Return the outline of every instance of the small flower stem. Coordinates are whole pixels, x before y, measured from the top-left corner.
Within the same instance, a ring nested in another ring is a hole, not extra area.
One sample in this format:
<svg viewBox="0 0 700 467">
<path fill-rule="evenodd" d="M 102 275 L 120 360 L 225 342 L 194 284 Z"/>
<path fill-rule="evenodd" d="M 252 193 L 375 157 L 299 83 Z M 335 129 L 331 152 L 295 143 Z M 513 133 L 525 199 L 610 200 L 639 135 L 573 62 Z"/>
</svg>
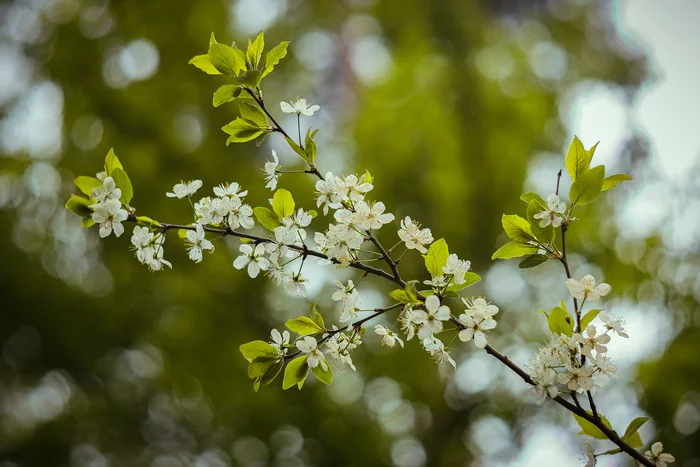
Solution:
<svg viewBox="0 0 700 467">
<path fill-rule="evenodd" d="M 557 177 L 556 189 L 555 193 L 558 197 L 559 191 L 560 181 L 562 174 L 562 170 L 561 168 L 558 172 Z"/>
<path fill-rule="evenodd" d="M 304 149 L 303 148 L 301 137 L 300 122 L 300 113 L 297 113 L 298 132 L 298 136 L 299 144 L 300 148 Z"/>
</svg>

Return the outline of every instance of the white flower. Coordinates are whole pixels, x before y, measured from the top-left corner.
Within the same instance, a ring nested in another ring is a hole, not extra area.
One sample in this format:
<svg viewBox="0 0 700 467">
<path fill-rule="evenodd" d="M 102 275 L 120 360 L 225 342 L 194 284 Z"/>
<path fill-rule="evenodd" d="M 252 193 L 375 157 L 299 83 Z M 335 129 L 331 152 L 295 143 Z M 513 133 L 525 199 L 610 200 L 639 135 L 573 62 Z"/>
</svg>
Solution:
<svg viewBox="0 0 700 467">
<path fill-rule="evenodd" d="M 279 160 L 275 150 L 272 150 L 272 154 L 273 160 L 265 162 L 263 170 L 265 174 L 266 187 L 274 191 L 277 185 L 280 175 L 277 171 L 279 166 Z"/>
<path fill-rule="evenodd" d="M 419 325 L 419 323 L 424 317 L 424 313 L 420 310 L 413 310 L 410 306 L 406 306 L 403 311 L 401 320 L 402 324 L 402 329 L 405 330 L 407 340 L 410 340 L 414 337 L 416 329 Z"/>
<path fill-rule="evenodd" d="M 663 452 L 663 445 L 661 442 L 657 442 L 652 445 L 650 452 L 649 450 L 645 452 L 645 457 L 651 461 L 657 467 L 667 467 L 667 464 L 674 463 L 675 459 L 673 455 Z"/>
<path fill-rule="evenodd" d="M 469 271 L 471 264 L 469 261 L 465 261 L 459 260 L 457 254 L 449 254 L 446 265 L 442 269 L 445 274 L 452 274 L 454 278 L 454 283 L 458 285 L 465 283 L 465 274 Z"/>
<path fill-rule="evenodd" d="M 136 226 L 133 231 L 131 242 L 136 252 L 137 259 L 143 264 L 147 262 L 147 259 L 152 258 L 154 254 L 153 243 L 155 235 L 146 227 Z"/>
<path fill-rule="evenodd" d="M 236 269 L 242 269 L 247 266 L 247 272 L 251 278 L 256 278 L 260 271 L 268 269 L 269 262 L 267 258 L 263 257 L 265 250 L 265 246 L 263 243 L 259 243 L 254 248 L 249 244 L 244 244 L 240 245 L 239 250 L 242 254 L 234 260 L 233 265 Z"/>
<path fill-rule="evenodd" d="M 601 296 L 605 296 L 610 292 L 611 288 L 607 283 L 596 284 L 595 278 L 591 275 L 586 275 L 578 281 L 572 278 L 566 280 L 566 285 L 573 297 L 577 299 L 585 299 L 589 301 L 598 301 Z"/>
<path fill-rule="evenodd" d="M 398 236 L 405 244 L 408 249 L 416 249 L 423 254 L 427 253 L 425 246 L 431 244 L 434 240 L 431 232 L 429 228 L 421 229 L 419 224 L 411 219 L 410 217 L 406 216 L 404 220 L 401 221 L 401 228 L 398 232 Z"/>
<path fill-rule="evenodd" d="M 360 201 L 364 199 L 365 194 L 372 190 L 374 187 L 371 183 L 364 181 L 365 177 L 358 178 L 355 174 L 351 174 L 341 178 L 336 178 L 337 189 L 344 199 L 348 199 L 354 202 Z"/>
<path fill-rule="evenodd" d="M 497 306 L 490 304 L 483 298 L 477 298 L 470 302 L 463 298 L 462 301 L 467 307 L 464 313 L 459 316 L 459 320 L 466 327 L 458 333 L 459 339 L 464 342 L 469 341 L 473 339 L 476 346 L 483 349 L 487 343 L 485 331 L 493 330 L 497 324 L 493 317 L 499 310 Z"/>
<path fill-rule="evenodd" d="M 360 302 L 360 296 L 352 280 L 349 280 L 347 286 L 343 285 L 340 281 L 334 281 L 333 283 L 338 289 L 332 294 L 332 300 L 341 302 L 341 310 L 339 318 L 340 322 L 344 323 L 356 317 L 357 304 Z"/>
<path fill-rule="evenodd" d="M 288 276 L 285 283 L 284 288 L 287 292 L 293 295 L 297 296 L 306 297 L 307 293 L 306 284 L 307 280 L 300 275 L 294 275 L 292 276 Z"/>
<path fill-rule="evenodd" d="M 195 230 L 188 230 L 186 235 L 189 245 L 187 249 L 189 258 L 193 261 L 197 263 L 201 262 L 203 255 L 203 250 L 214 252 L 214 246 L 210 241 L 205 238 L 205 231 L 201 224 L 196 224 Z"/>
<path fill-rule="evenodd" d="M 121 190 L 117 188 L 114 180 L 112 177 L 106 177 L 103 181 L 103 186 L 93 188 L 91 192 L 91 197 L 101 203 L 106 201 L 110 199 L 119 200 L 121 196 Z"/>
<path fill-rule="evenodd" d="M 168 261 L 164 259 L 164 253 L 163 244 L 165 240 L 165 236 L 161 234 L 155 237 L 154 240 L 153 256 L 147 259 L 147 264 L 150 270 L 155 271 L 161 270 L 166 266 L 172 269 L 172 264 Z"/>
<path fill-rule="evenodd" d="M 325 175 L 325 179 L 317 181 L 315 186 L 317 198 L 317 207 L 321 207 L 323 204 L 323 209 L 324 215 L 328 213 L 329 208 L 336 209 L 342 206 L 343 195 L 339 191 L 339 186 L 337 182 L 338 179 L 330 172 Z"/>
<path fill-rule="evenodd" d="M 610 336 L 606 334 L 597 335 L 597 329 L 593 324 L 586 326 L 585 335 L 578 333 L 574 333 L 574 339 L 583 346 L 581 348 L 581 353 L 587 356 L 591 356 L 591 351 L 594 350 L 599 354 L 604 354 L 607 350 L 605 346 L 610 340 Z"/>
<path fill-rule="evenodd" d="M 445 276 L 443 275 L 439 275 L 441 276 L 432 276 L 430 280 L 424 280 L 423 283 L 430 286 L 434 289 L 440 289 L 447 286 L 447 281 Z"/>
<path fill-rule="evenodd" d="M 288 350 L 285 346 L 289 344 L 290 339 L 290 335 L 288 331 L 284 330 L 282 334 L 276 329 L 272 329 L 271 334 L 272 343 L 271 344 L 278 352 L 281 356 L 286 354 Z"/>
<path fill-rule="evenodd" d="M 449 307 L 440 304 L 440 299 L 434 295 L 430 295 L 425 301 L 425 307 L 426 311 L 421 313 L 422 315 L 417 324 L 422 325 L 418 333 L 419 338 L 423 340 L 436 333 L 438 333 L 443 330 L 443 325 L 442 321 L 447 321 L 450 317 L 450 311 Z"/>
<path fill-rule="evenodd" d="M 323 354 L 317 347 L 317 342 L 315 338 L 311 336 L 304 336 L 304 337 L 296 341 L 296 347 L 304 354 L 308 355 L 307 362 L 310 368 L 315 368 L 320 365 L 323 370 L 327 370 L 327 364 Z"/>
<path fill-rule="evenodd" d="M 584 467 L 595 467 L 597 462 L 596 457 L 593 446 L 591 444 L 587 439 L 585 442 L 586 447 L 584 460 L 586 462 Z"/>
<path fill-rule="evenodd" d="M 107 177 L 107 173 L 106 170 L 102 170 L 104 171 L 99 172 L 96 174 L 96 178 L 100 181 L 104 181 Z"/>
<path fill-rule="evenodd" d="M 368 230 L 373 229 L 379 229 L 384 224 L 388 224 L 394 220 L 394 215 L 390 213 L 384 213 L 386 208 L 383 202 L 377 202 L 370 206 L 366 201 L 360 201 L 355 204 L 355 214 L 354 216 L 356 225 L 362 229 Z"/>
<path fill-rule="evenodd" d="M 231 199 L 229 206 L 225 209 L 230 209 L 228 216 L 228 224 L 233 229 L 237 229 L 238 227 L 242 227 L 246 229 L 250 229 L 254 227 L 253 210 L 248 204 L 242 204 L 241 198 L 235 197 Z"/>
<path fill-rule="evenodd" d="M 606 330 L 611 330 L 621 337 L 625 338 L 629 337 L 624 328 L 624 322 L 622 319 L 603 311 L 598 316 L 602 322 L 606 325 Z"/>
<path fill-rule="evenodd" d="M 390 347 L 392 347 L 398 342 L 401 347 L 405 347 L 403 341 L 392 331 L 379 324 L 375 326 L 375 333 L 378 335 L 383 336 L 381 344 Z"/>
<path fill-rule="evenodd" d="M 568 388 L 572 391 L 586 390 L 587 391 L 593 389 L 594 383 L 592 377 L 593 368 L 586 366 L 587 367 L 571 368 L 566 372 L 557 374 L 557 381 L 561 384 L 567 384 Z"/>
<path fill-rule="evenodd" d="M 234 198 L 224 197 L 226 198 L 213 198 L 206 197 L 194 204 L 194 208 L 197 218 L 197 222 L 204 225 L 209 224 L 214 225 L 218 225 L 222 223 L 224 219 L 228 217 L 236 201 L 240 202 L 239 199 L 234 202 Z"/>
<path fill-rule="evenodd" d="M 286 102 L 284 101 L 280 102 L 280 107 L 283 112 L 291 114 L 291 113 L 302 114 L 306 116 L 311 116 L 320 109 L 320 105 L 309 105 L 306 100 L 307 99 L 302 98 L 294 102 Z"/>
<path fill-rule="evenodd" d="M 543 228 L 551 225 L 556 228 L 560 226 L 562 222 L 561 214 L 565 213 L 566 209 L 566 202 L 560 202 L 559 197 L 555 194 L 550 194 L 547 199 L 547 209 L 544 210 L 534 215 L 533 217 L 540 220 L 539 226 Z"/>
<path fill-rule="evenodd" d="M 202 180 L 194 180 L 189 182 L 176 184 L 173 188 L 173 192 L 166 193 L 167 198 L 168 197 L 181 199 L 193 195 L 202 185 Z"/>
<path fill-rule="evenodd" d="M 114 231 L 115 236 L 119 237 L 124 232 L 124 228 L 120 222 L 127 221 L 128 215 L 127 211 L 121 208 L 121 202 L 117 199 L 107 199 L 105 202 L 89 206 L 94 209 L 92 216 L 92 220 L 99 225 L 99 233 L 100 237 L 105 238 Z"/>
<path fill-rule="evenodd" d="M 536 385 L 531 388 L 531 392 L 536 399 L 536 403 L 539 405 L 545 401 L 547 397 L 555 398 L 559 394 L 559 390 L 555 384 L 550 383 L 545 385 Z"/>
<path fill-rule="evenodd" d="M 598 355 L 590 358 L 591 362 L 600 372 L 602 374 L 611 378 L 615 376 L 617 371 L 617 367 L 615 365 L 607 356 L 603 355 Z"/>
<path fill-rule="evenodd" d="M 248 194 L 248 190 L 243 190 L 237 182 L 233 182 L 231 183 L 225 183 L 213 189 L 215 195 L 221 198 L 228 197 L 236 198 L 234 197 L 243 198 Z"/>
<path fill-rule="evenodd" d="M 421 341 L 426 351 L 428 351 L 438 364 L 440 368 L 444 367 L 446 363 L 449 363 L 456 368 L 456 363 L 445 349 L 444 343 L 433 335 L 431 335 Z"/>
</svg>

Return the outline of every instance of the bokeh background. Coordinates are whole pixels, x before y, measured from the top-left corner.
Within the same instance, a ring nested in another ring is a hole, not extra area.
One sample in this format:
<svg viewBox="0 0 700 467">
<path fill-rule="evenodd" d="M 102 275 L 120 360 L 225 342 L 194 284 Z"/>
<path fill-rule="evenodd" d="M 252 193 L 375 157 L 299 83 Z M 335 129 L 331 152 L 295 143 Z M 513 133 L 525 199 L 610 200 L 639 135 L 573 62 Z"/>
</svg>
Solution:
<svg viewBox="0 0 700 467">
<path fill-rule="evenodd" d="M 291 39 L 290 54 L 264 83 L 268 104 L 303 96 L 322 106 L 310 123 L 320 128 L 318 168 L 342 172 L 370 170 L 376 178 L 375 194 L 398 216 L 416 216 L 485 278 L 472 289 L 502 307 L 492 344 L 523 365 L 546 336 L 546 325 L 536 309 L 554 306 L 567 296 L 560 264 L 522 272 L 515 261 L 493 263 L 489 255 L 504 242 L 499 220 L 502 213 L 525 212 L 517 196 L 525 190 L 551 194 L 566 148 L 575 133 L 588 147 L 601 140 L 594 160 L 635 178 L 601 198 L 570 231 L 574 276 L 593 273 L 614 286 L 606 306 L 627 320 L 630 340 L 614 339 L 609 353 L 621 367 L 619 377 L 597 397 L 599 408 L 620 431 L 637 415 L 653 419 L 640 431 L 645 442 L 660 439 L 682 467 L 700 466 L 700 166 L 700 45 L 696 31 L 700 10 L 698 1 L 421 0 L 171 0 L 167 1 L 13 0 L 0 6 L 0 466 L 107 466 L 202 467 L 253 466 L 581 466 L 582 439 L 570 415 L 554 404 L 535 405 L 524 383 L 473 345 L 454 346 L 457 370 L 441 372 L 414 341 L 403 350 L 381 348 L 375 335 L 355 355 L 358 372 L 340 372 L 329 388 L 310 379 L 303 391 L 282 391 L 278 383 L 254 394 L 238 345 L 262 337 L 316 300 L 328 323 L 334 317 L 330 279 L 358 278 L 349 271 L 332 272 L 310 263 L 305 271 L 313 281 L 308 300 L 291 298 L 264 279 L 252 280 L 231 265 L 238 243 L 219 241 L 216 254 L 195 266 L 174 234 L 165 252 L 174 265 L 172 272 L 151 274 L 128 252 L 128 235 L 103 241 L 63 207 L 76 175 L 96 173 L 112 145 L 132 178 L 138 212 L 167 222 L 188 219 L 188 205 L 165 198 L 165 192 L 182 179 L 202 178 L 206 188 L 225 181 L 242 182 L 253 205 L 264 205 L 268 196 L 259 168 L 275 148 L 286 168 L 300 167 L 298 158 L 274 135 L 260 149 L 251 144 L 226 147 L 220 127 L 234 118 L 235 106 L 211 107 L 212 94 L 223 81 L 187 65 L 189 58 L 206 50 L 211 30 L 221 42 L 241 42 L 265 29 L 268 45 Z M 312 178 L 285 174 L 281 181 L 307 209 L 312 205 Z M 367 307 L 384 304 L 388 285 L 366 279 L 360 291 Z M 418 255 L 402 263 L 404 277 L 424 279 Z M 633 465 L 620 456 L 600 460 L 603 466 Z M 384 228 L 380 236 L 388 245 L 396 241 L 394 229 Z M 293 129 L 294 119 L 281 118 L 283 125 Z"/>
</svg>

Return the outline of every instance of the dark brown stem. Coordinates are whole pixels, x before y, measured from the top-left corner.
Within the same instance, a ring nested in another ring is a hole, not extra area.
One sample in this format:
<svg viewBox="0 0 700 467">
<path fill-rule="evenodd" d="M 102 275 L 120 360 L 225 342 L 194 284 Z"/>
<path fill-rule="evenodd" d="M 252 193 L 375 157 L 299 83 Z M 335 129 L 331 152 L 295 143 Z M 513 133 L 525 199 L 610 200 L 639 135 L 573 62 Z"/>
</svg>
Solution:
<svg viewBox="0 0 700 467">
<path fill-rule="evenodd" d="M 562 174 L 562 170 L 561 168 L 558 172 L 557 177 L 556 189 L 555 193 L 558 197 L 559 191 L 560 181 Z"/>
</svg>

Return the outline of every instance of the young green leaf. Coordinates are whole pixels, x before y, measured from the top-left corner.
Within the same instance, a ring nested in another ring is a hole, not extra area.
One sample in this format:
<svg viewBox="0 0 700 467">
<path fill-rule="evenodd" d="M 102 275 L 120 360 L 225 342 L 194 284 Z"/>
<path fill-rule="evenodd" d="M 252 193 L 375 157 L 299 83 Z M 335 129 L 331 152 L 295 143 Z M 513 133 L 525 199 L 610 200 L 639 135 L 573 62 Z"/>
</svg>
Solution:
<svg viewBox="0 0 700 467">
<path fill-rule="evenodd" d="M 260 340 L 253 341 L 243 344 L 239 347 L 240 351 L 247 360 L 251 363 L 256 357 L 278 358 L 278 351 L 270 343 Z"/>
<path fill-rule="evenodd" d="M 260 356 L 255 358 L 249 363 L 248 370 L 248 377 L 252 379 L 264 376 L 263 375 L 267 372 L 270 367 L 274 365 L 279 361 L 279 357 L 277 356 L 273 358 L 269 357 Z"/>
<path fill-rule="evenodd" d="M 89 228 L 95 224 L 91 217 L 85 217 L 87 218 L 83 218 L 81 222 L 81 226 L 85 229 Z"/>
<path fill-rule="evenodd" d="M 301 316 L 287 321 L 285 324 L 290 330 L 300 335 L 307 335 L 319 333 L 325 331 L 315 321 L 308 317 L 304 316 Z"/>
<path fill-rule="evenodd" d="M 313 165 L 315 161 L 316 157 L 316 147 L 315 136 L 319 130 L 317 129 L 312 132 L 310 127 L 307 131 L 305 139 L 305 148 L 304 148 L 306 155 L 306 159 L 309 163 Z"/>
<path fill-rule="evenodd" d="M 239 101 L 239 109 L 242 117 L 249 120 L 255 124 L 259 127 L 268 127 L 269 125 L 268 118 L 264 111 L 259 107 L 253 104 L 246 100 Z"/>
<path fill-rule="evenodd" d="M 333 373 L 329 365 L 326 364 L 325 369 L 320 364 L 312 369 L 313 374 L 324 384 L 331 384 L 333 377 Z"/>
<path fill-rule="evenodd" d="M 212 43 L 209 48 L 208 55 L 211 64 L 221 73 L 225 75 L 235 77 L 246 68 L 245 63 L 245 57 L 243 53 L 240 49 L 234 48 L 224 44 Z"/>
<path fill-rule="evenodd" d="M 311 318 L 321 329 L 325 329 L 325 325 L 324 320 L 322 316 L 318 311 L 315 302 L 312 302 L 309 313 Z"/>
<path fill-rule="evenodd" d="M 285 369 L 283 383 L 283 390 L 286 390 L 296 385 L 301 389 L 304 381 L 308 375 L 309 367 L 307 361 L 308 356 L 304 355 L 290 361 Z"/>
<path fill-rule="evenodd" d="M 303 160 L 310 164 L 311 164 L 311 162 L 308 158 L 308 156 L 305 150 L 300 147 L 295 141 L 288 137 L 285 137 L 285 139 L 292 150 L 298 154 Z"/>
<path fill-rule="evenodd" d="M 446 241 L 443 239 L 439 239 L 431 244 L 426 255 L 424 255 L 425 265 L 429 273 L 433 276 L 439 276 L 444 274 L 442 268 L 446 265 L 449 254 L 449 250 Z"/>
<path fill-rule="evenodd" d="M 573 181 L 577 181 L 578 177 L 589 170 L 592 158 L 598 143 L 588 150 L 586 150 L 580 140 L 575 136 L 567 152 L 565 163 L 567 171 Z"/>
<path fill-rule="evenodd" d="M 268 369 L 262 377 L 261 380 L 262 385 L 265 386 L 269 385 L 280 373 L 284 365 L 284 360 L 280 358 L 277 362 L 268 368 Z"/>
<path fill-rule="evenodd" d="M 616 186 L 623 181 L 632 180 L 632 177 L 626 174 L 615 174 L 617 175 L 612 175 L 608 177 L 604 178 L 602 186 L 601 191 L 606 191 Z"/>
<path fill-rule="evenodd" d="M 65 204 L 65 208 L 76 214 L 81 217 L 87 218 L 91 216 L 93 211 L 89 206 L 94 203 L 88 198 L 78 195 L 73 195 L 69 198 Z"/>
<path fill-rule="evenodd" d="M 150 227 L 156 227 L 154 228 L 160 227 L 160 223 L 146 216 L 137 216 L 136 219 L 139 225 Z"/>
<path fill-rule="evenodd" d="M 453 284 L 447 287 L 447 291 L 452 292 L 457 292 L 462 290 L 480 281 L 481 281 L 481 277 L 477 274 L 472 272 L 467 272 L 464 277 L 465 282 L 461 284 Z"/>
<path fill-rule="evenodd" d="M 198 55 L 193 58 L 187 63 L 193 65 L 199 69 L 210 75 L 219 75 L 221 74 L 212 63 L 210 59 L 208 53 L 203 55 Z"/>
<path fill-rule="evenodd" d="M 416 302 L 416 297 L 412 297 L 405 289 L 394 289 L 389 295 L 391 298 L 401 303 L 407 304 L 411 304 Z"/>
<path fill-rule="evenodd" d="M 625 441 L 631 446 L 635 448 L 641 448 L 643 444 L 641 437 L 637 431 L 650 419 L 647 417 L 637 417 L 631 421 L 626 430 L 622 438 Z"/>
<path fill-rule="evenodd" d="M 601 430 L 592 423 L 585 419 L 573 413 L 574 418 L 582 429 L 582 431 L 578 434 L 584 434 L 593 437 L 597 439 L 607 440 L 608 438 Z M 609 422 L 603 415 L 599 413 L 599 415 L 604 425 L 605 425 L 609 428 L 612 428 Z M 593 412 L 587 411 L 591 416 Z"/>
<path fill-rule="evenodd" d="M 283 41 L 268 52 L 265 57 L 265 68 L 262 74 L 262 78 L 266 76 L 273 71 L 274 67 L 278 64 L 281 59 L 285 57 L 287 53 L 287 48 L 290 42 Z"/>
<path fill-rule="evenodd" d="M 242 87 L 237 85 L 223 85 L 216 90 L 213 96 L 213 106 L 217 107 L 221 105 L 235 100 L 238 98 L 246 98 L 251 96 L 246 92 L 242 92 Z"/>
<path fill-rule="evenodd" d="M 123 167 L 121 163 L 114 152 L 113 148 L 110 149 L 105 159 L 105 166 L 107 175 L 110 177 L 114 169 L 118 168 L 123 169 Z"/>
<path fill-rule="evenodd" d="M 586 329 L 586 328 L 597 316 L 601 311 L 600 309 L 590 309 L 581 319 L 580 325 L 582 331 Z"/>
<path fill-rule="evenodd" d="M 546 208 L 547 206 L 546 201 L 545 201 L 537 194 L 533 192 L 527 192 L 520 196 L 521 200 L 527 204 L 528 204 L 532 201 L 536 201 L 541 210 Z"/>
<path fill-rule="evenodd" d="M 550 259 L 550 257 L 545 255 L 538 254 L 534 254 L 527 257 L 522 261 L 518 265 L 520 269 L 530 268 L 538 266 L 544 263 Z"/>
<path fill-rule="evenodd" d="M 115 168 L 111 173 L 116 185 L 121 191 L 121 195 L 120 200 L 124 205 L 128 205 L 133 197 L 133 188 L 130 180 L 126 172 L 121 168 Z"/>
<path fill-rule="evenodd" d="M 591 202 L 600 194 L 605 174 L 604 166 L 600 165 L 595 167 L 580 175 L 572 185 L 569 193 L 572 204 L 586 204 Z"/>
<path fill-rule="evenodd" d="M 261 225 L 272 232 L 276 227 L 281 226 L 278 217 L 269 209 L 265 207 L 257 207 L 253 210 L 255 216 Z"/>
<path fill-rule="evenodd" d="M 531 200 L 527 209 L 527 218 L 534 236 L 544 245 L 549 245 L 554 241 L 555 235 L 554 228 L 551 223 L 545 227 L 540 227 L 540 220 L 533 217 L 544 209 L 539 204 L 537 200 Z"/>
<path fill-rule="evenodd" d="M 564 334 L 569 337 L 573 336 L 574 321 L 573 317 L 562 307 L 554 307 L 547 317 L 549 329 L 552 333 L 559 334 Z"/>
<path fill-rule="evenodd" d="M 235 81 L 240 85 L 249 88 L 254 88 L 258 86 L 262 78 L 261 72 L 257 70 L 250 70 L 243 72 L 237 76 Z"/>
<path fill-rule="evenodd" d="M 92 189 L 103 186 L 103 183 L 94 177 L 84 176 L 79 176 L 74 180 L 74 184 L 80 189 L 80 191 L 89 197 L 91 196 Z"/>
<path fill-rule="evenodd" d="M 290 216 L 294 213 L 295 207 L 295 203 L 293 198 L 290 192 L 284 189 L 278 189 L 273 196 L 273 201 L 272 205 L 274 213 L 277 215 L 280 221 L 285 217 Z"/>
<path fill-rule="evenodd" d="M 507 243 L 501 247 L 492 255 L 491 259 L 509 259 L 533 254 L 538 252 L 539 248 L 531 244 L 514 241 Z"/>
<path fill-rule="evenodd" d="M 526 243 L 535 239 L 534 235 L 530 226 L 529 222 L 525 219 L 517 215 L 504 215 L 502 217 L 502 225 L 505 232 L 511 240 Z"/>
<path fill-rule="evenodd" d="M 264 48 L 264 33 L 260 32 L 256 38 L 252 43 L 249 41 L 248 47 L 246 53 L 246 59 L 250 65 L 250 69 L 258 69 Z"/>
<path fill-rule="evenodd" d="M 257 125 L 249 120 L 242 118 L 238 118 L 221 128 L 226 133 L 230 135 L 226 142 L 227 146 L 232 142 L 247 142 L 261 135 L 268 128 L 261 128 Z"/>
</svg>

